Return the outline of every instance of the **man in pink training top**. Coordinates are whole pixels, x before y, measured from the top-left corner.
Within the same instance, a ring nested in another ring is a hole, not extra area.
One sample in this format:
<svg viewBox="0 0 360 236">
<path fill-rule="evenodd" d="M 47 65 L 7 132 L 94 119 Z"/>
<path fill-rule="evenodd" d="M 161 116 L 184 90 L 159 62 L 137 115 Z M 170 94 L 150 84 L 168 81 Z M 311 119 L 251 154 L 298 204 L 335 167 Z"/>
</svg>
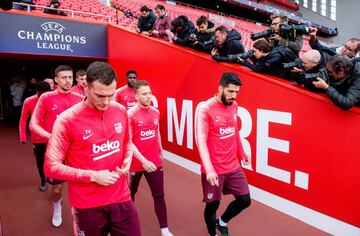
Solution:
<svg viewBox="0 0 360 236">
<path fill-rule="evenodd" d="M 26 99 L 23 104 L 19 126 L 20 142 L 24 144 L 29 140 L 27 140 L 26 129 L 28 120 L 30 119 L 35 108 L 37 102 L 40 96 L 44 93 L 50 91 L 50 86 L 47 82 L 43 81 L 36 82 L 36 94 Z M 46 182 L 44 173 L 43 169 L 44 163 L 44 157 L 46 149 L 46 144 L 47 140 L 39 136 L 32 132 L 30 132 L 31 136 L 31 142 L 33 145 L 33 150 L 36 160 L 37 167 L 38 171 L 41 181 L 40 187 L 40 191 L 44 192 L 46 189 Z"/>
<path fill-rule="evenodd" d="M 164 197 L 164 175 L 162 165 L 163 150 L 162 148 L 159 127 L 159 111 L 150 105 L 152 93 L 148 82 L 141 80 L 136 82 L 134 86 L 135 96 L 137 100 L 137 104 L 128 110 L 129 120 L 130 132 L 134 146 L 134 157 L 130 169 L 129 185 L 132 199 L 134 200 L 141 179 L 144 174 L 149 186 L 154 200 L 154 206 L 160 227 L 162 236 L 172 236 L 168 228 L 166 204 Z"/>
<path fill-rule="evenodd" d="M 82 96 L 71 91 L 73 80 L 73 73 L 72 68 L 66 65 L 60 65 L 55 70 L 55 80 L 58 85 L 57 89 L 42 95 L 39 99 L 30 122 L 30 131 L 35 134 L 46 140 L 45 144 L 50 138 L 53 129 L 54 123 L 58 116 L 64 111 L 83 100 Z M 52 225 L 55 227 L 59 227 L 62 223 L 61 206 L 61 202 L 63 182 L 52 178 L 47 178 L 47 181 L 52 185 L 51 192 L 51 200 L 54 206 L 53 210 Z"/>
<path fill-rule="evenodd" d="M 133 87 L 135 83 L 137 80 L 137 75 L 136 71 L 132 70 L 128 70 L 130 71 L 127 71 L 126 76 L 127 85 L 124 86 L 117 89 L 116 93 L 114 98 L 116 102 L 117 102 L 124 106 L 127 110 L 134 106 L 137 102 L 137 100 L 135 98 Z"/>
<path fill-rule="evenodd" d="M 72 91 L 77 93 L 83 96 L 85 96 L 85 91 L 84 89 L 86 81 L 86 71 L 82 69 L 76 71 L 76 77 L 77 85 L 76 85 L 72 87 Z"/>
<path fill-rule="evenodd" d="M 85 100 L 62 113 L 56 121 L 52 135 L 49 141 L 45 159 L 45 174 L 50 177 L 68 181 L 69 202 L 72 208 L 74 227 L 74 235 L 99 236 L 105 236 L 109 233 L 113 236 L 127 235 L 132 236 L 140 236 L 140 226 L 137 213 L 131 198 L 125 175 L 129 169 L 133 153 L 129 130 L 127 113 L 125 108 L 112 100 L 116 90 L 117 77 L 112 67 L 104 62 L 94 62 L 87 68 L 87 81 L 85 88 L 87 96 Z"/>
<path fill-rule="evenodd" d="M 227 227 L 227 223 L 244 209 L 250 206 L 251 202 L 247 180 L 240 165 L 240 160 L 246 164 L 250 164 L 250 158 L 244 153 L 239 134 L 239 130 L 237 124 L 237 112 L 238 108 L 235 99 L 242 84 L 236 73 L 228 72 L 222 75 L 216 96 L 207 100 L 200 108 L 196 123 L 197 143 L 198 148 L 201 159 L 201 165 L 203 193 L 203 200 L 206 204 L 204 212 L 204 216 L 209 235 L 212 236 L 216 235 L 216 228 L 220 231 L 222 236 L 226 236 L 230 235 Z M 235 200 L 230 203 L 224 213 L 216 220 L 216 212 L 220 204 L 222 194 L 234 194 Z"/>
</svg>

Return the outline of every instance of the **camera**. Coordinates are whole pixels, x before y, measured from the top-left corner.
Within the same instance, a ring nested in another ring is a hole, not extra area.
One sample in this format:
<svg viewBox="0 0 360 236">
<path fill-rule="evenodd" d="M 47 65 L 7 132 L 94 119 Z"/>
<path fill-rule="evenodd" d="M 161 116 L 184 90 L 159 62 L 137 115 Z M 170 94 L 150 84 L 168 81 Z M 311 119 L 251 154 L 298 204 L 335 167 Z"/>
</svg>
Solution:
<svg viewBox="0 0 360 236">
<path fill-rule="evenodd" d="M 253 56 L 254 55 L 254 51 L 252 50 L 250 50 L 244 53 L 239 54 L 238 53 L 237 58 L 241 58 L 241 59 L 245 60 Z"/>
<path fill-rule="evenodd" d="M 190 42 L 194 42 L 198 40 L 197 37 L 198 36 L 194 33 L 193 33 L 189 35 L 188 39 Z"/>
<path fill-rule="evenodd" d="M 233 63 L 240 62 L 242 61 L 239 59 L 245 60 L 253 56 L 254 55 L 254 51 L 253 50 L 249 50 L 249 51 L 243 53 L 231 55 L 228 55 L 228 61 L 231 62 L 235 62 Z"/>
<path fill-rule="evenodd" d="M 314 73 L 300 73 L 300 77 L 303 82 L 310 82 L 317 81 L 318 76 L 319 77 L 323 79 L 324 79 L 323 75 L 324 74 L 319 71 L 320 72 Z"/>
<path fill-rule="evenodd" d="M 280 29 L 279 34 L 282 38 L 287 39 L 291 41 L 294 41 L 297 35 L 309 34 L 308 29 L 303 25 L 294 25 L 284 24 L 280 24 Z M 251 34 L 251 39 L 254 41 L 261 38 L 269 38 L 276 34 L 273 28 L 272 29 L 271 27 L 266 30 L 258 33 Z"/>
<path fill-rule="evenodd" d="M 294 68 L 295 67 L 300 68 L 298 69 L 303 69 L 303 62 L 300 58 L 296 58 L 295 61 L 287 63 L 283 63 L 283 68 L 286 70 L 290 70 Z"/>
<path fill-rule="evenodd" d="M 254 41 L 261 38 L 268 38 L 272 37 L 275 33 L 274 29 L 272 28 L 268 28 L 267 30 L 260 32 L 251 34 L 251 37 L 250 38 Z"/>
</svg>

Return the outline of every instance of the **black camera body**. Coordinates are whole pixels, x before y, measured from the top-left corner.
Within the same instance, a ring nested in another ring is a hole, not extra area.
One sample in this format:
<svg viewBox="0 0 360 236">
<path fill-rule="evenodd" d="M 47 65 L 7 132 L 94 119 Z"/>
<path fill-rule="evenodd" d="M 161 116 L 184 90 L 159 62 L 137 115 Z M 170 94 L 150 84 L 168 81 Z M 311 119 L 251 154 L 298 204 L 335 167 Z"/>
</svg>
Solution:
<svg viewBox="0 0 360 236">
<path fill-rule="evenodd" d="M 197 41 L 198 39 L 197 40 L 197 35 L 194 33 L 193 33 L 189 35 L 188 40 L 188 41 L 193 42 Z"/>
<path fill-rule="evenodd" d="M 261 32 L 251 34 L 251 37 L 250 38 L 254 41 L 261 38 L 269 38 L 276 34 L 275 33 L 274 29 L 270 27 L 266 30 Z"/>
<path fill-rule="evenodd" d="M 295 61 L 287 63 L 283 63 L 283 68 L 286 70 L 290 70 L 294 68 L 295 67 L 301 69 L 303 69 L 303 62 L 300 58 L 296 58 Z"/>
<path fill-rule="evenodd" d="M 245 60 L 253 56 L 254 56 L 254 52 L 253 50 L 249 50 L 249 51 L 239 54 L 238 53 L 238 58 L 240 58 L 244 60 Z"/>
<path fill-rule="evenodd" d="M 305 82 L 310 82 L 317 81 L 318 76 L 319 77 L 323 79 L 324 79 L 323 77 L 323 73 L 321 73 L 320 71 L 316 73 L 300 73 L 300 75 L 301 79 Z"/>
<path fill-rule="evenodd" d="M 308 35 L 309 33 L 307 29 L 304 25 L 294 25 L 284 24 L 280 24 L 280 28 L 279 35 L 283 38 L 292 41 L 294 41 L 297 36 L 297 35 L 301 35 L 305 34 Z M 271 27 L 266 30 L 258 33 L 251 34 L 251 39 L 254 41 L 261 38 L 269 38 L 275 35 L 276 34 L 273 28 L 272 29 Z"/>
</svg>

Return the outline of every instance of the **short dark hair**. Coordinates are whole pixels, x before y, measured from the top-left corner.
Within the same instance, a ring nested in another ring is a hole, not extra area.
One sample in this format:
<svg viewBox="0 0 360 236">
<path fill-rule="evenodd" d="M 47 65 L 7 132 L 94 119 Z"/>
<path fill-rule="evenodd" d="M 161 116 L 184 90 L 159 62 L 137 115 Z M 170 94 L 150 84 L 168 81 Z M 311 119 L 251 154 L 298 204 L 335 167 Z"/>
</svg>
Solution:
<svg viewBox="0 0 360 236">
<path fill-rule="evenodd" d="M 54 4 L 58 4 L 61 5 L 59 1 L 60 0 L 51 0 L 50 5 Z"/>
<path fill-rule="evenodd" d="M 97 81 L 102 84 L 109 85 L 115 81 L 117 81 L 117 77 L 115 72 L 113 68 L 108 63 L 99 61 L 98 61 L 91 63 L 87 69 L 87 76 L 86 80 L 89 85 L 95 81 Z"/>
<path fill-rule="evenodd" d="M 49 83 L 48 83 L 44 81 L 40 81 L 36 83 L 36 92 L 41 94 L 45 92 L 50 91 L 51 88 L 50 87 Z"/>
<path fill-rule="evenodd" d="M 64 71 L 73 71 L 73 70 L 70 66 L 66 65 L 62 65 L 58 66 L 55 70 L 55 76 L 57 76 L 59 72 Z"/>
<path fill-rule="evenodd" d="M 165 8 L 162 4 L 158 4 L 155 8 L 155 9 L 164 10 L 165 10 Z"/>
<path fill-rule="evenodd" d="M 171 23 L 172 26 L 176 28 L 180 27 L 184 27 L 185 24 L 183 19 L 180 17 L 178 17 L 174 19 Z"/>
<path fill-rule="evenodd" d="M 126 72 L 126 76 L 130 75 L 128 74 L 133 74 L 137 75 L 137 72 L 134 70 L 129 70 Z"/>
<path fill-rule="evenodd" d="M 288 22 L 288 18 L 285 16 L 277 14 L 274 14 L 270 16 L 270 20 L 272 21 L 277 18 L 280 18 L 280 21 L 286 23 Z"/>
<path fill-rule="evenodd" d="M 215 31 L 216 33 L 216 31 L 220 31 L 222 33 L 227 33 L 228 35 L 229 30 L 224 26 L 220 26 L 216 28 Z"/>
<path fill-rule="evenodd" d="M 206 16 L 203 16 L 203 15 L 199 17 L 196 22 L 197 26 L 200 26 L 202 24 L 208 24 L 208 20 L 207 20 Z"/>
<path fill-rule="evenodd" d="M 330 66 L 332 69 L 333 70 L 337 73 L 341 72 L 343 70 L 345 74 L 349 74 L 352 73 L 353 65 L 353 63 L 350 58 L 344 55 L 341 55 L 339 54 L 332 57 L 327 61 L 326 65 Z"/>
<path fill-rule="evenodd" d="M 81 76 L 82 76 L 86 75 L 86 71 L 82 69 L 80 69 L 76 71 L 76 77 Z"/>
<path fill-rule="evenodd" d="M 135 93 L 136 93 L 139 88 L 143 86 L 149 86 L 149 83 L 147 81 L 143 80 L 139 80 L 137 81 L 136 81 L 133 88 Z"/>
<path fill-rule="evenodd" d="M 253 47 L 257 49 L 262 52 L 267 53 L 268 53 L 273 49 L 273 45 L 271 43 L 264 39 L 260 39 L 256 41 L 255 41 L 253 45 Z"/>
<path fill-rule="evenodd" d="M 233 84 L 237 86 L 241 86 L 242 84 L 242 83 L 237 74 L 233 72 L 227 72 L 223 73 L 221 78 L 220 81 L 220 85 L 223 87 L 227 87 L 230 85 L 228 84 Z"/>
<path fill-rule="evenodd" d="M 356 42 L 357 44 L 357 48 L 355 50 L 356 53 L 360 51 L 360 39 L 358 38 L 352 38 L 347 41 Z"/>
<path fill-rule="evenodd" d="M 145 5 L 140 8 L 140 12 L 148 12 L 151 10 Z"/>
</svg>

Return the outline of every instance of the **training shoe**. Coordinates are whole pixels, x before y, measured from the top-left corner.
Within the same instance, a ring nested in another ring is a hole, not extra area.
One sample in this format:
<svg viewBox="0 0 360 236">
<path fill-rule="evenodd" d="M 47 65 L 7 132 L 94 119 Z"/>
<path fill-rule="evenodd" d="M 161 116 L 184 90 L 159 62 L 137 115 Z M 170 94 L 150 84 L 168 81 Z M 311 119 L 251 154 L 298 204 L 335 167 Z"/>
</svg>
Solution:
<svg viewBox="0 0 360 236">
<path fill-rule="evenodd" d="M 161 233 L 161 236 L 174 236 L 170 231 L 166 231 L 168 232 Z"/>
<path fill-rule="evenodd" d="M 220 231 L 221 235 L 222 236 L 230 236 L 230 234 L 227 226 L 221 226 L 219 223 L 219 219 L 217 219 L 217 221 L 216 226 L 219 231 Z"/>
<path fill-rule="evenodd" d="M 58 206 L 59 207 L 54 206 L 54 208 L 52 220 L 52 225 L 55 227 L 60 227 L 62 223 L 62 214 L 61 205 L 60 207 Z"/>
<path fill-rule="evenodd" d="M 46 180 L 42 180 L 41 183 L 40 187 L 39 188 L 41 192 L 45 192 L 47 188 L 47 185 Z"/>
</svg>

